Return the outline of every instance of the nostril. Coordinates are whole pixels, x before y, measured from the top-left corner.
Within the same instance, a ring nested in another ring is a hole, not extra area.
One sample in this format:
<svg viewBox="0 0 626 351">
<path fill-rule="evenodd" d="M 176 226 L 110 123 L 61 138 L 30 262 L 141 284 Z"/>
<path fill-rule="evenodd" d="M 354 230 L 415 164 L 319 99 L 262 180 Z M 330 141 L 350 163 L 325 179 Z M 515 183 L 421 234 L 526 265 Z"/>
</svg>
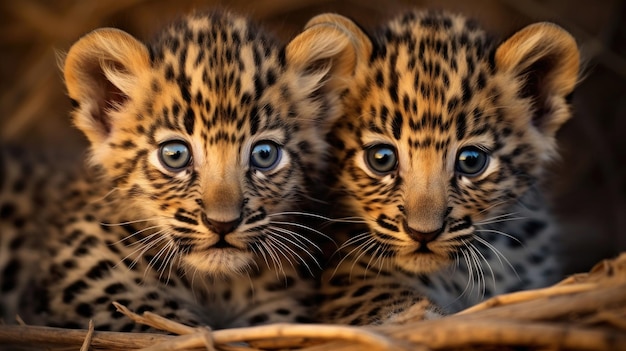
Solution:
<svg viewBox="0 0 626 351">
<path fill-rule="evenodd" d="M 213 232 L 219 235 L 225 235 L 234 231 L 241 222 L 241 219 L 230 221 L 225 222 L 221 221 L 214 220 L 203 215 L 204 222 L 207 227 Z"/>
<path fill-rule="evenodd" d="M 433 231 L 425 232 L 420 231 L 410 227 L 405 222 L 404 227 L 407 234 L 414 240 L 420 243 L 425 244 L 434 241 L 444 230 L 444 225 L 440 228 Z"/>
</svg>

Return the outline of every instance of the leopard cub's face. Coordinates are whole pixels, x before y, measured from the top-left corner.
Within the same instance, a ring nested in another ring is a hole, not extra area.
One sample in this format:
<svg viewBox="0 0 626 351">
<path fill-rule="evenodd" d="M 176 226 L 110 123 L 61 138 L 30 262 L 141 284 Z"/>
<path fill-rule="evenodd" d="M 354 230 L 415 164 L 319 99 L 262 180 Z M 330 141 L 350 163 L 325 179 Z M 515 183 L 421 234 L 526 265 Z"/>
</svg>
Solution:
<svg viewBox="0 0 626 351">
<path fill-rule="evenodd" d="M 92 145 L 92 162 L 103 168 L 112 185 L 111 194 L 124 204 L 121 217 L 138 225 L 144 238 L 140 241 L 167 263 L 180 263 L 196 272 L 218 275 L 240 273 L 262 261 L 280 267 L 282 258 L 299 263 L 306 260 L 305 247 L 314 242 L 316 230 L 308 230 L 291 214 L 298 212 L 311 184 L 323 167 L 325 147 L 323 134 L 336 114 L 335 99 L 326 95 L 329 67 L 310 68 L 310 60 L 317 62 L 331 59 L 323 55 L 314 56 L 306 38 L 299 37 L 284 48 L 245 19 L 225 13 L 214 13 L 207 15 L 192 15 L 169 27 L 151 45 L 146 46 L 126 33 L 111 29 L 98 30 L 86 36 L 74 45 L 67 56 L 64 73 L 70 96 L 78 104 L 74 114 L 75 123 L 88 137 Z"/>
<path fill-rule="evenodd" d="M 546 24 L 530 26 L 499 46 L 463 18 L 440 14 L 410 13 L 390 23 L 373 40 L 360 33 L 352 34 L 362 40 L 362 61 L 351 88 L 343 99 L 344 115 L 335 125 L 331 138 L 337 160 L 337 185 L 343 205 L 367 223 L 369 232 L 348 240 L 378 258 L 390 257 L 396 266 L 406 271 L 416 273 L 432 272 L 463 256 L 462 250 L 471 250 L 471 240 L 484 240 L 477 235 L 483 224 L 511 214 L 507 210 L 537 181 L 544 163 L 554 155 L 554 133 L 570 114 L 565 98 L 573 88 L 578 70 L 578 53 L 573 38 L 555 26 Z"/>
</svg>

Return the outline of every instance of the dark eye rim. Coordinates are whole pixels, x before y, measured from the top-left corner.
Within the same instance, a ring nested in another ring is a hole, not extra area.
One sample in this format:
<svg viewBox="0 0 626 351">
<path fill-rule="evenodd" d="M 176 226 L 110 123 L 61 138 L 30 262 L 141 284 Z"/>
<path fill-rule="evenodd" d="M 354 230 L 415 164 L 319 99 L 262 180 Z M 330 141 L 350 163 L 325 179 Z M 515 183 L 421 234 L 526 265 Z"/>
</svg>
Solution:
<svg viewBox="0 0 626 351">
<path fill-rule="evenodd" d="M 364 159 L 365 163 L 370 170 L 375 174 L 380 176 L 384 176 L 393 173 L 397 170 L 398 166 L 398 159 L 397 152 L 396 148 L 392 145 L 384 143 L 379 143 L 377 144 L 369 145 L 364 148 Z M 373 167 L 369 161 L 370 157 L 370 153 L 374 150 L 383 148 L 387 148 L 391 150 L 394 156 L 394 163 L 392 167 L 387 170 L 383 171 L 378 170 Z"/>
<path fill-rule="evenodd" d="M 460 148 L 455 159 L 455 172 L 460 175 L 469 178 L 475 178 L 481 176 L 489 166 L 491 157 L 491 152 L 479 146 L 474 145 L 464 146 L 464 147 Z M 485 160 L 483 164 L 478 171 L 471 173 L 465 172 L 459 168 L 458 162 L 460 157 L 463 152 L 468 150 L 475 151 L 480 153 L 484 156 Z"/>
<path fill-rule="evenodd" d="M 262 140 L 255 142 L 252 146 L 250 150 L 250 162 L 249 160 L 250 166 L 254 169 L 259 170 L 263 172 L 271 171 L 271 170 L 275 169 L 282 159 L 283 155 L 283 146 L 276 142 L 272 140 Z M 256 147 L 263 144 L 267 144 L 273 146 L 276 150 L 276 158 L 269 167 L 263 167 L 259 165 L 255 165 L 253 155 Z"/>
<path fill-rule="evenodd" d="M 185 169 L 186 169 L 192 165 L 193 157 L 191 149 L 186 141 L 179 139 L 172 139 L 161 142 L 159 145 L 158 153 L 158 157 L 159 161 L 164 168 L 169 171 L 175 173 L 180 172 Z M 185 165 L 177 168 L 169 166 L 163 159 L 163 149 L 170 144 L 182 144 L 188 149 L 187 158 L 185 161 Z"/>
</svg>

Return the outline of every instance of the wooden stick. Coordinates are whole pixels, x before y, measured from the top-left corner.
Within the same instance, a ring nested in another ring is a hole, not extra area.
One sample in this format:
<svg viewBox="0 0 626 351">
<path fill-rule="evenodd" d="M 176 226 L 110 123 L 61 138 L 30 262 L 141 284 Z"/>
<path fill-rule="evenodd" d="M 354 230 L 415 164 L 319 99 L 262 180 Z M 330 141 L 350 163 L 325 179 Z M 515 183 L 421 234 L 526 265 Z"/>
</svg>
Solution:
<svg viewBox="0 0 626 351">
<path fill-rule="evenodd" d="M 88 334 L 88 330 L 79 330 L 47 327 L 33 326 L 2 325 L 0 328 L 0 345 L 29 346 L 45 346 L 49 347 L 56 346 L 70 346 L 77 349 L 81 346 Z M 172 336 L 150 333 L 128 333 L 95 331 L 92 336 L 91 345 L 92 349 L 105 350 L 128 350 L 144 348 L 159 342 L 163 342 L 172 338 Z"/>
<path fill-rule="evenodd" d="M 89 322 L 87 335 L 86 336 L 81 347 L 80 351 L 89 351 L 90 345 L 91 347 L 91 342 L 93 338 L 94 330 L 95 330 L 93 320 L 90 320 Z"/>
<path fill-rule="evenodd" d="M 570 294 L 587 291 L 591 291 L 598 286 L 595 284 L 576 284 L 572 285 L 554 286 L 542 289 L 523 291 L 502 295 L 496 296 L 462 311 L 457 313 L 457 315 L 462 315 L 492 308 L 498 306 L 520 303 L 521 302 L 535 300 L 539 298 L 549 297 L 559 295 Z"/>
<path fill-rule="evenodd" d="M 115 301 L 111 302 L 121 314 L 122 313 L 135 322 L 141 324 L 147 325 L 156 329 L 169 332 L 175 334 L 182 335 L 195 333 L 197 329 L 165 318 L 150 312 L 146 312 L 141 315 L 139 315 L 131 311 L 126 307 Z"/>
<path fill-rule="evenodd" d="M 532 323 L 513 321 L 502 319 L 494 319 L 490 320 L 457 320 L 444 323 L 435 323 L 420 327 L 426 332 L 421 332 L 413 328 L 392 330 L 389 334 L 393 337 L 427 345 L 432 348 L 440 349 L 442 348 L 453 349 L 471 345 L 532 347 L 541 348 L 576 350 L 617 350 L 626 346 L 626 334 L 613 330 L 596 330 L 564 324 L 538 323 Z"/>
<path fill-rule="evenodd" d="M 311 324 L 302 325 L 298 324 L 274 324 L 270 325 L 244 328 L 226 329 L 212 332 L 214 342 L 220 344 L 226 344 L 234 342 L 266 340 L 288 338 L 335 339 L 341 339 L 368 345 L 375 349 L 386 349 L 397 345 L 390 339 L 371 331 L 347 326 Z M 149 325 L 154 328 L 182 335 L 194 334 L 196 336 L 182 339 L 187 347 L 202 347 L 206 339 L 198 337 L 198 328 L 190 327 L 164 318 L 146 311 L 143 315 L 138 315 L 116 302 L 112 302 L 119 311 L 138 323 Z M 205 333 L 206 329 L 201 327 L 201 333 Z M 171 344 L 176 345 L 176 341 L 172 340 Z M 154 350 L 161 350 L 159 347 Z"/>
<path fill-rule="evenodd" d="M 228 343 L 246 340 L 246 341 L 263 340 L 282 338 L 297 338 L 331 340 L 342 340 L 360 344 L 360 348 L 366 347 L 371 350 L 399 350 L 403 349 L 402 344 L 395 341 L 375 331 L 363 328 L 335 325 L 307 324 L 274 324 L 270 325 L 245 328 L 226 329 L 213 332 L 214 341 L 219 344 Z"/>
</svg>

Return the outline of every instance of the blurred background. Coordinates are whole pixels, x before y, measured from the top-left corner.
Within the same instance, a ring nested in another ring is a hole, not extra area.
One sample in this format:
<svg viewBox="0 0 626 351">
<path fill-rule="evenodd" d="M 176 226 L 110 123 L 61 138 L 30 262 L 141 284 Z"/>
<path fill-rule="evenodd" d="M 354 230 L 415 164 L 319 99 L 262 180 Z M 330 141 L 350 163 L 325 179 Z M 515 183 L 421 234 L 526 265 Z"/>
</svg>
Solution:
<svg viewBox="0 0 626 351">
<path fill-rule="evenodd" d="M 143 40 L 151 39 L 156 30 L 173 18 L 193 9 L 201 10 L 217 6 L 230 9 L 247 15 L 286 40 L 294 36 L 313 15 L 327 11 L 337 12 L 355 19 L 366 28 L 371 28 L 405 9 L 413 7 L 446 9 L 463 13 L 480 21 L 486 29 L 504 37 L 530 23 L 538 21 L 554 21 L 569 31 L 578 39 L 586 63 L 585 78 L 574 95 L 575 117 L 558 133 L 563 157 L 553 165 L 550 185 L 556 210 L 564 226 L 563 258 L 570 273 L 586 270 L 599 260 L 613 256 L 626 249 L 626 109 L 626 1 L 620 0 L 442 0 L 438 1 L 400 0 L 233 0 L 211 1 L 179 0 L 175 1 L 109 0 L 21 0 L 0 2 L 0 140 L 36 144 L 41 147 L 82 151 L 86 143 L 82 135 L 71 127 L 68 116 L 69 102 L 65 95 L 56 54 L 67 50 L 81 35 L 96 28 L 106 26 L 118 27 Z"/>
</svg>

